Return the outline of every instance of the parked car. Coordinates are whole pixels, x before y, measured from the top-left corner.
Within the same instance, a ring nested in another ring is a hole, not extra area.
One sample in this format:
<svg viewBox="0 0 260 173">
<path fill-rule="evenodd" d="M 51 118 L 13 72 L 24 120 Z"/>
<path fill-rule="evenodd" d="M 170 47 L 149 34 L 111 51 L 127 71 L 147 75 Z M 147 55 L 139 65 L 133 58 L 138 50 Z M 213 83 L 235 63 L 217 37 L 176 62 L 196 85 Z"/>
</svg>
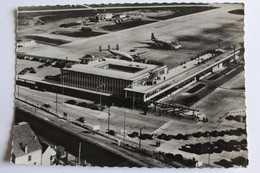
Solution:
<svg viewBox="0 0 260 173">
<path fill-rule="evenodd" d="M 32 89 L 44 92 L 46 91 L 46 89 L 40 86 L 34 85 L 33 85 L 29 88 Z"/>
<path fill-rule="evenodd" d="M 51 105 L 47 103 L 46 103 L 42 105 L 43 107 L 47 108 L 51 108 Z"/>
<path fill-rule="evenodd" d="M 78 103 L 74 100 L 68 100 L 64 103 L 75 105 Z"/>
<path fill-rule="evenodd" d="M 109 134 L 115 136 L 117 133 L 115 130 L 110 130 L 106 132 Z"/>
<path fill-rule="evenodd" d="M 81 102 L 77 104 L 77 106 L 86 107 L 88 107 L 88 104 L 84 102 Z"/>
<path fill-rule="evenodd" d="M 29 73 L 36 73 L 36 70 L 32 68 L 33 69 L 30 69 Z"/>
<path fill-rule="evenodd" d="M 77 119 L 76 120 L 82 123 L 86 123 L 86 121 L 84 117 L 81 117 Z"/>
</svg>

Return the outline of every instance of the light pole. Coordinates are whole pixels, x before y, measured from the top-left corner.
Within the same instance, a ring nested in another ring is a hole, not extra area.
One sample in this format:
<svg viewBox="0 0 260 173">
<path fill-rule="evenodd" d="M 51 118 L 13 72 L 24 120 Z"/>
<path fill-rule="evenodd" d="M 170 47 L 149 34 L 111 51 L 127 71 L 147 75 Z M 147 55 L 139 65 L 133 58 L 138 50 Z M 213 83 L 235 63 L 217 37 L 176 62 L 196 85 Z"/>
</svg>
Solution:
<svg viewBox="0 0 260 173">
<path fill-rule="evenodd" d="M 80 165 L 81 159 L 80 161 L 81 153 L 81 142 L 79 142 L 79 146 L 78 157 L 78 165 Z"/>
<path fill-rule="evenodd" d="M 62 94 L 64 98 L 64 79 L 65 77 L 63 73 L 62 80 Z"/>
<path fill-rule="evenodd" d="M 102 99 L 101 90 L 100 92 L 100 112 L 102 108 Z"/>
<path fill-rule="evenodd" d="M 211 143 L 211 137 L 209 132 L 208 136 L 209 134 L 209 146 Z M 209 151 L 208 164 L 209 166 L 210 164 L 210 153 Z"/>
<path fill-rule="evenodd" d="M 125 144 L 125 129 L 126 117 L 127 110 L 125 110 L 124 123 L 124 136 L 123 140 L 124 138 L 123 142 L 124 140 L 124 146 Z"/>
<path fill-rule="evenodd" d="M 135 93 L 133 91 L 133 109 L 134 111 L 134 107 L 135 97 Z"/>
<path fill-rule="evenodd" d="M 63 73 L 62 78 L 62 90 L 63 100 L 64 102 L 65 91 L 64 93 L 65 89 L 64 86 L 65 88 L 65 79 L 67 79 L 67 75 L 66 77 Z"/>
<path fill-rule="evenodd" d="M 110 111 L 111 106 L 110 105 L 108 112 L 108 129 L 109 131 L 110 119 L 110 114 L 111 116 Z"/>
<path fill-rule="evenodd" d="M 220 38 L 218 39 L 219 43 L 219 47 L 221 47 L 222 38 Z"/>
<path fill-rule="evenodd" d="M 56 113 L 57 115 L 57 110 L 58 98 L 57 91 L 56 93 Z"/>
<path fill-rule="evenodd" d="M 235 58 L 235 54 L 236 46 L 237 45 L 233 44 L 234 54 L 234 60 Z"/>
<path fill-rule="evenodd" d="M 37 107 L 35 105 L 35 110 L 34 114 L 36 115 Z"/>
<path fill-rule="evenodd" d="M 19 99 L 19 83 L 18 85 L 19 81 L 19 75 L 18 73 L 17 78 L 18 78 L 16 82 L 17 88 L 17 96 Z"/>
<path fill-rule="evenodd" d="M 102 87 L 106 86 L 104 85 L 106 84 L 102 84 L 96 88 L 99 89 L 100 93 L 100 112 L 102 109 L 102 94 L 101 96 Z"/>
<path fill-rule="evenodd" d="M 57 110 L 58 98 L 57 91 L 56 93 L 56 97 L 55 95 L 56 99 L 55 98 L 56 102 L 55 100 L 56 109 L 56 113 L 57 115 Z M 53 92 L 55 91 L 54 88 L 54 86 L 52 86 Z"/>
<path fill-rule="evenodd" d="M 139 151 L 141 148 L 141 141 L 142 129 L 146 127 L 142 127 L 140 128 L 139 141 Z"/>
</svg>

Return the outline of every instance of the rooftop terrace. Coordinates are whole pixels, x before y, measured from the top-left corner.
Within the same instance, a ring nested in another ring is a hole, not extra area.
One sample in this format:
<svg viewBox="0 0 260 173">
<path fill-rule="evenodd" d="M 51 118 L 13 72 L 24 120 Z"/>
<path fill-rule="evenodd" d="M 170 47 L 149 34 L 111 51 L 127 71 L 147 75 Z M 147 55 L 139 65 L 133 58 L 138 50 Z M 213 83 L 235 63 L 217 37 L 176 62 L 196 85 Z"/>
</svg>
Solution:
<svg viewBox="0 0 260 173">
<path fill-rule="evenodd" d="M 87 73 L 96 75 L 122 79 L 126 80 L 133 80 L 133 81 L 143 76 L 144 75 L 146 75 L 151 71 L 159 67 L 160 66 L 149 64 L 145 64 L 136 62 L 132 62 L 123 60 L 113 59 L 108 58 L 104 58 L 91 64 L 78 64 L 74 65 L 70 68 L 64 68 L 64 70 Z"/>
</svg>

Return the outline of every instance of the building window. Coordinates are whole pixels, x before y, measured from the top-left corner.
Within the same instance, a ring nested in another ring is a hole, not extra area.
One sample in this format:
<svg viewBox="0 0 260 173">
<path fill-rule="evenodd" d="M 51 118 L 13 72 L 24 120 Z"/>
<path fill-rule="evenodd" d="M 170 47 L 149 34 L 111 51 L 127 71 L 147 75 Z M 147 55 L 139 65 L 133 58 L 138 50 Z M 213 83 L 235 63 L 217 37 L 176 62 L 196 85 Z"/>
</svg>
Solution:
<svg viewBox="0 0 260 173">
<path fill-rule="evenodd" d="M 31 161 L 32 160 L 32 156 L 30 156 L 32 155 L 28 156 L 28 161 Z"/>
</svg>

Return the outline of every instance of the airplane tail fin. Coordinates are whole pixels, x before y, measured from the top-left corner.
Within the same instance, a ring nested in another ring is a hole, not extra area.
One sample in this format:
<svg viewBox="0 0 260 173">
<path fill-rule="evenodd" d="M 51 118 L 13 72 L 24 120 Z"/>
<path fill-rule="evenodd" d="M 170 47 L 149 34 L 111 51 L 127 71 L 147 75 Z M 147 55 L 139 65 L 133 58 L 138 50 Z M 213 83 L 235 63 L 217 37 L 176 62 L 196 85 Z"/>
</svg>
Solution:
<svg viewBox="0 0 260 173">
<path fill-rule="evenodd" d="M 151 36 L 151 40 L 154 40 L 155 38 L 154 33 L 152 33 Z"/>
<path fill-rule="evenodd" d="M 119 50 L 119 46 L 120 45 L 116 44 L 116 50 Z"/>
<path fill-rule="evenodd" d="M 110 45 L 108 43 L 108 50 L 110 50 Z"/>
<path fill-rule="evenodd" d="M 102 52 L 102 48 L 100 44 L 99 48 L 99 52 Z"/>
</svg>

